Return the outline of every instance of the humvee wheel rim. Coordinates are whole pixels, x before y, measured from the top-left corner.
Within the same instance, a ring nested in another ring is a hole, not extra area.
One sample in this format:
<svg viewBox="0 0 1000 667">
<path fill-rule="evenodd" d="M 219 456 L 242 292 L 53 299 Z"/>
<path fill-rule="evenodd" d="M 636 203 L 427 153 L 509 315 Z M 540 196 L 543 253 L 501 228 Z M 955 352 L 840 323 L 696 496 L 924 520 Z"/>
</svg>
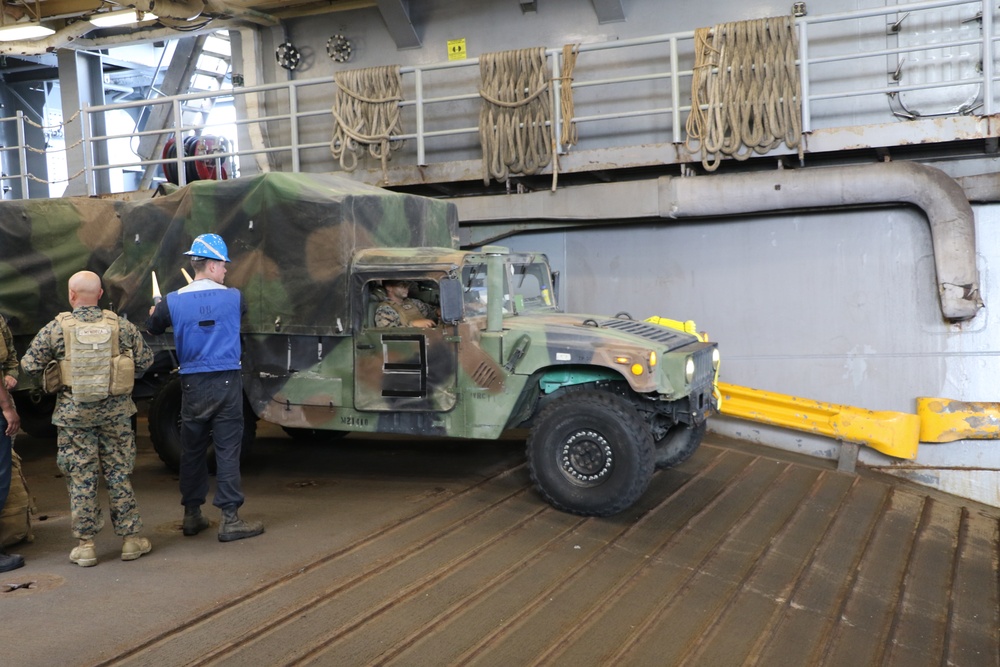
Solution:
<svg viewBox="0 0 1000 667">
<path fill-rule="evenodd" d="M 596 431 L 586 429 L 577 431 L 568 437 L 561 448 L 560 459 L 560 466 L 563 473 L 576 483 L 585 486 L 595 486 L 603 482 L 611 473 L 614 462 L 613 451 L 606 438 Z"/>
</svg>

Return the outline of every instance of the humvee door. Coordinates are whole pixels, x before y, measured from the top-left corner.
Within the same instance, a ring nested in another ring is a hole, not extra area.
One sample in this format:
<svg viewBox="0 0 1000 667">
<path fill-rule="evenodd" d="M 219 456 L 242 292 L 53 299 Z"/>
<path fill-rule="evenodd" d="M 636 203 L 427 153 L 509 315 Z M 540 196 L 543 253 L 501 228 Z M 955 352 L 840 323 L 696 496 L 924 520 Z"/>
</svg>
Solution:
<svg viewBox="0 0 1000 667">
<path fill-rule="evenodd" d="M 375 327 L 375 312 L 380 301 L 385 298 L 379 281 L 369 281 L 364 288 L 367 304 L 361 327 L 355 338 L 355 409 L 370 411 L 449 411 L 455 406 L 457 378 L 457 342 L 452 328 L 439 324 L 433 328 L 420 328 L 404 326 Z M 437 282 L 419 279 L 410 295 L 436 307 Z"/>
</svg>

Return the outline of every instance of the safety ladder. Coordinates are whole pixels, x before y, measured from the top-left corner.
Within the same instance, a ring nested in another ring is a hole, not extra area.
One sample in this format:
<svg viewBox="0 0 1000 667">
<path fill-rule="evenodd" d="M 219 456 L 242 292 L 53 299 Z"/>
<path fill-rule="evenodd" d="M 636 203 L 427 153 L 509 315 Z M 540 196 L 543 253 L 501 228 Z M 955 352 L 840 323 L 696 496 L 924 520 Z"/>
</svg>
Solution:
<svg viewBox="0 0 1000 667">
<path fill-rule="evenodd" d="M 231 88 L 231 45 L 227 31 L 219 31 L 205 37 L 200 51 L 197 55 L 195 66 L 190 78 L 187 93 L 216 93 Z M 213 96 L 188 100 L 181 105 L 183 125 L 202 125 L 207 122 L 209 114 L 217 103 L 228 98 Z M 197 129 L 194 134 L 200 135 L 203 130 Z"/>
</svg>

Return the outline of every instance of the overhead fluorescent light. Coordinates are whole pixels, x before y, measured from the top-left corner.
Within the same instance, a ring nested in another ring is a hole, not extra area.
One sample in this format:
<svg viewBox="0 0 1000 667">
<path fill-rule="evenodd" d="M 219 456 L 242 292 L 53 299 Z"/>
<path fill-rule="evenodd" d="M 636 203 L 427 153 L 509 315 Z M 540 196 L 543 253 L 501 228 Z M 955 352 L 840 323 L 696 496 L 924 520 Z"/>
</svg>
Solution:
<svg viewBox="0 0 1000 667">
<path fill-rule="evenodd" d="M 0 26 L 0 41 L 17 41 L 35 39 L 52 35 L 55 31 L 38 23 L 28 22 Z"/>
<path fill-rule="evenodd" d="M 106 28 L 127 25 L 147 21 L 156 20 L 158 17 L 151 12 L 144 12 L 140 10 L 132 9 L 124 9 L 115 11 L 105 12 L 93 15 L 88 20 L 90 23 L 98 27 Z"/>
</svg>

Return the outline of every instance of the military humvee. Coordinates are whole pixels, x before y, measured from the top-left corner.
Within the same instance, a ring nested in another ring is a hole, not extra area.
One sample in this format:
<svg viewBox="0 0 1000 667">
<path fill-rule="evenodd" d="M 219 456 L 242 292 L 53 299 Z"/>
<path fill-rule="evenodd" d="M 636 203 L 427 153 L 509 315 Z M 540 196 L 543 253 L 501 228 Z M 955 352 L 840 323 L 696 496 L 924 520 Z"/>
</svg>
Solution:
<svg viewBox="0 0 1000 667">
<path fill-rule="evenodd" d="M 557 284 L 545 256 L 492 247 L 471 251 L 458 250 L 456 207 L 444 201 L 388 191 L 329 175 L 273 173 L 245 179 L 194 182 L 169 194 L 120 207 L 121 253 L 103 274 L 111 307 L 141 324 L 151 304 L 153 270 L 164 292 L 184 285 L 185 251 L 198 233 L 216 232 L 226 240 L 232 261 L 226 283 L 241 289 L 249 310 L 244 326 L 244 382 L 248 408 L 245 443 L 253 438 L 256 417 L 284 426 L 289 433 L 338 437 L 353 431 L 494 440 L 507 429 L 528 428 L 527 453 L 530 474 L 543 498 L 561 510 L 587 515 L 609 516 L 631 506 L 646 489 L 655 468 L 675 465 L 691 455 L 704 436 L 706 420 L 717 408 L 714 382 L 719 361 L 717 346 L 683 330 L 617 316 L 563 314 L 556 305 Z M 377 327 L 374 315 L 387 280 L 409 280 L 412 295 L 432 305 L 440 315 L 436 328 Z M 150 404 L 149 425 L 154 446 L 168 466 L 178 464 L 180 391 L 177 380 L 165 383 Z M 168 337 L 150 341 L 162 352 L 172 349 Z"/>
</svg>

